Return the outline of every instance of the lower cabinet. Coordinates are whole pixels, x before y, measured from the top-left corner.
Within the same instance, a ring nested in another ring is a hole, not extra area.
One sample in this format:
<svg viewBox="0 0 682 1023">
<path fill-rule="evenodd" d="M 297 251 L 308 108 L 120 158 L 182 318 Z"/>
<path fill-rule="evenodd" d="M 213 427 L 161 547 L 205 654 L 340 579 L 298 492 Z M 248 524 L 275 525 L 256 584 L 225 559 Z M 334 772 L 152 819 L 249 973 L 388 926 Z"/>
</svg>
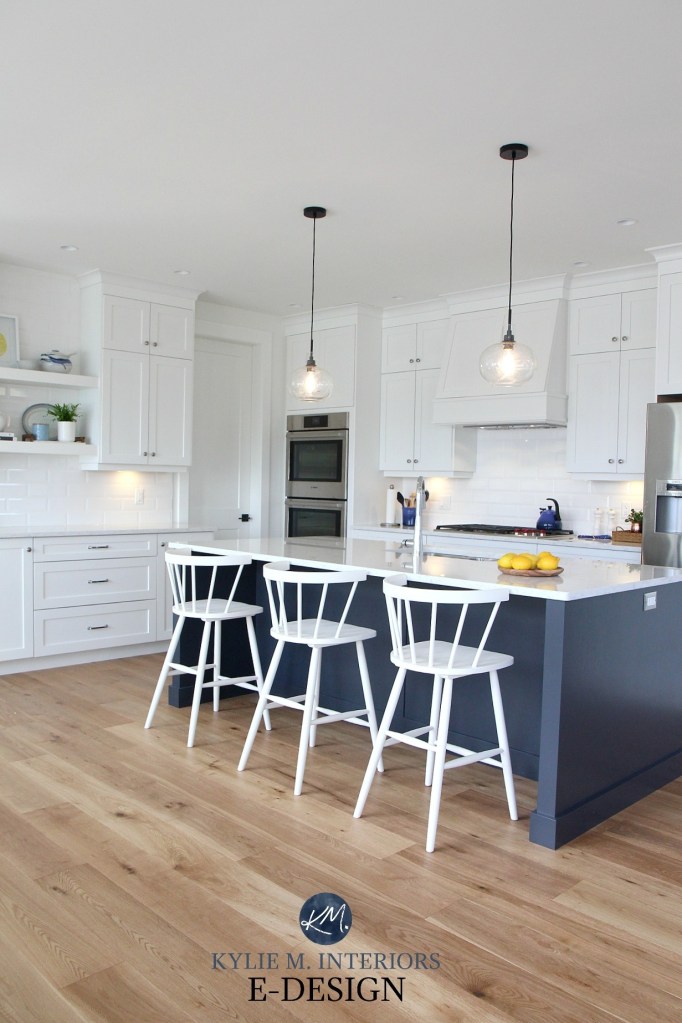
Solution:
<svg viewBox="0 0 682 1023">
<path fill-rule="evenodd" d="M 33 653 L 33 587 L 32 564 L 32 538 L 0 539 L 0 574 L 6 594 L 0 619 L 0 661 L 31 657 Z"/>
</svg>

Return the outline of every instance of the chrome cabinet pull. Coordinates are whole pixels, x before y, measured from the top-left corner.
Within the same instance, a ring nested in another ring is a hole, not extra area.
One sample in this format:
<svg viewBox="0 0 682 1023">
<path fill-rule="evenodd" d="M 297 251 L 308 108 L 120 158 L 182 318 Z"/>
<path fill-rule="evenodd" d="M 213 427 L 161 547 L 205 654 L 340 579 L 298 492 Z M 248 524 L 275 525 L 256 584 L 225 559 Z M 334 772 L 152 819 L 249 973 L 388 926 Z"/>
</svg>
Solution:
<svg viewBox="0 0 682 1023">
<path fill-rule="evenodd" d="M 109 549 L 110 544 L 102 544 L 100 545 L 88 545 L 87 549 L 94 550 L 105 549 Z"/>
<path fill-rule="evenodd" d="M 87 583 L 91 584 L 107 583 L 110 581 L 107 577 L 103 579 L 89 579 Z"/>
<path fill-rule="evenodd" d="M 109 626 L 106 624 L 102 625 L 96 626 L 88 626 L 87 629 L 89 631 L 94 631 L 103 629 L 107 629 Z"/>
</svg>

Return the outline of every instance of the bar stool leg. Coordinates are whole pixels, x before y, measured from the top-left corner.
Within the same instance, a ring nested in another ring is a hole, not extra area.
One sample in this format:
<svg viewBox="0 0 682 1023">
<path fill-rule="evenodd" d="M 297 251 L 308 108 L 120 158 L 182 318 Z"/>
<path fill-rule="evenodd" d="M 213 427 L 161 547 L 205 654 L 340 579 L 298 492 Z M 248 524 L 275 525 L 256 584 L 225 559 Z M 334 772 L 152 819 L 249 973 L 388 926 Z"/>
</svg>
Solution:
<svg viewBox="0 0 682 1023">
<path fill-rule="evenodd" d="M 447 677 L 444 681 L 443 691 L 441 701 L 433 774 L 427 830 L 426 852 L 434 852 L 435 842 L 439 813 L 446 752 L 447 736 L 449 726 L 452 690 L 452 677 Z"/>
<path fill-rule="evenodd" d="M 216 680 L 221 676 L 221 621 L 213 621 L 214 643 L 214 652 L 213 679 Z M 213 685 L 213 708 L 214 712 L 218 712 L 220 708 L 220 684 Z"/>
<path fill-rule="evenodd" d="M 432 786 L 434 768 L 435 748 L 438 731 L 438 721 L 442 688 L 442 676 L 434 676 L 428 737 L 428 742 L 434 747 L 428 749 L 427 753 L 425 777 L 425 787 Z"/>
<path fill-rule="evenodd" d="M 317 679 L 314 692 L 310 722 L 309 737 L 308 744 L 309 748 L 314 748 L 316 744 L 316 739 L 317 729 L 316 722 L 318 714 L 320 689 L 322 652 L 322 648 L 317 648 L 319 654 L 317 672 Z"/>
<path fill-rule="evenodd" d="M 273 654 L 253 718 L 247 736 L 237 769 L 241 772 L 245 769 L 255 738 L 261 720 L 264 716 L 268 697 L 273 684 L 285 644 L 283 640 L 279 640 Z"/>
<path fill-rule="evenodd" d="M 161 698 L 169 672 L 185 619 L 183 616 L 179 616 L 175 626 L 169 647 L 163 663 L 144 726 L 146 729 L 150 728 Z"/>
<path fill-rule="evenodd" d="M 201 699 L 211 628 L 211 624 L 210 620 L 205 620 L 204 625 L 196 676 L 190 719 L 189 731 L 187 745 L 190 749 L 194 744 L 194 741 Z"/>
<path fill-rule="evenodd" d="M 378 731 L 377 738 L 371 754 L 357 801 L 353 816 L 357 818 L 361 817 L 372 782 L 374 778 L 387 736 L 403 686 L 406 674 L 406 668 L 399 668 Z"/>
<path fill-rule="evenodd" d="M 498 739 L 498 744 L 501 749 L 500 759 L 501 761 L 510 816 L 511 820 L 518 820 L 518 816 L 509 746 L 497 671 L 491 671 L 489 674 L 492 700 Z"/>
<path fill-rule="evenodd" d="M 301 794 L 308 747 L 311 737 L 311 722 L 317 699 L 317 691 L 319 686 L 320 676 L 321 651 L 319 647 L 313 647 L 311 653 L 302 722 L 294 790 L 296 796 Z"/>
<path fill-rule="evenodd" d="M 377 742 L 378 728 L 369 675 L 363 641 L 357 641 L 356 648 L 358 663 L 362 685 L 369 728 L 373 746 Z M 383 772 L 384 768 L 382 756 L 380 758 L 377 765 L 378 772 Z"/>
<path fill-rule="evenodd" d="M 259 695 L 262 691 L 264 682 L 261 663 L 256 638 L 254 623 L 252 617 L 246 617 L 247 630 L 255 677 Z M 271 723 L 269 711 L 266 706 L 263 713 L 263 719 L 266 730 L 271 730 Z"/>
</svg>

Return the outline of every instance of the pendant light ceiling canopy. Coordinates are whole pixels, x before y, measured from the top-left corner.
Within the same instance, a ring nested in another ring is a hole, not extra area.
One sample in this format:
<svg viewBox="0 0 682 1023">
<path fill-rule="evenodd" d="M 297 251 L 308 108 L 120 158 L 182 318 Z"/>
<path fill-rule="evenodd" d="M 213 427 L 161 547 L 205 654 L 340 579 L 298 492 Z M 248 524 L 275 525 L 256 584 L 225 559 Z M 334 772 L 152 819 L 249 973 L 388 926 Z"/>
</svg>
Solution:
<svg viewBox="0 0 682 1023">
<path fill-rule="evenodd" d="M 535 359 L 531 350 L 527 346 L 516 341 L 512 329 L 512 298 L 513 252 L 514 182 L 515 161 L 527 158 L 528 146 L 522 143 L 512 143 L 501 146 L 499 156 L 512 162 L 511 183 L 509 265 L 509 288 L 507 330 L 501 342 L 493 344 L 484 350 L 480 359 L 480 372 L 484 379 L 491 383 L 506 386 L 513 386 L 524 382 L 531 378 L 535 368 Z"/>
<path fill-rule="evenodd" d="M 314 312 L 315 278 L 316 226 L 316 221 L 325 217 L 327 212 L 325 208 L 316 206 L 310 206 L 303 209 L 304 216 L 313 220 L 312 274 L 310 344 L 308 360 L 305 365 L 294 371 L 289 382 L 289 390 L 292 395 L 299 400 L 309 402 L 319 401 L 329 396 L 333 389 L 333 381 L 329 373 L 317 366 L 314 357 Z"/>
</svg>

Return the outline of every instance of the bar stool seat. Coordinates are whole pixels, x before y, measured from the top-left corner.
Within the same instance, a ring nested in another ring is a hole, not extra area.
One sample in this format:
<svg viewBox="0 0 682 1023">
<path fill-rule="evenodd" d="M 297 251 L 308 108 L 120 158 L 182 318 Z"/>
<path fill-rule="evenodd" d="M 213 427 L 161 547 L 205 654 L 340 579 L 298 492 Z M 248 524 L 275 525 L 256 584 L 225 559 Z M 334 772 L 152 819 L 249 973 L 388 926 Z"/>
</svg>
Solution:
<svg viewBox="0 0 682 1023">
<path fill-rule="evenodd" d="M 391 661 L 398 669 L 355 807 L 354 817 L 361 817 L 384 748 L 401 742 L 427 751 L 425 782 L 431 789 L 426 845 L 426 852 L 434 851 L 439 812 L 444 770 L 482 762 L 502 769 L 511 820 L 518 818 L 508 739 L 497 671 L 513 664 L 513 656 L 486 650 L 485 645 L 501 603 L 509 599 L 509 591 L 502 589 L 453 591 L 437 587 L 430 589 L 408 586 L 406 575 L 395 575 L 385 579 L 383 587 L 387 605 L 392 642 Z M 453 681 L 478 674 L 488 674 L 497 735 L 497 747 L 476 752 L 448 742 Z M 432 676 L 433 689 L 429 724 L 404 733 L 390 729 L 408 671 Z M 476 647 L 460 643 L 468 610 L 472 605 L 492 605 L 486 621 L 476 626 Z M 443 624 L 439 609 L 460 606 L 456 623 Z M 430 612 L 422 623 L 415 624 L 412 605 L 425 605 Z M 452 638 L 448 641 L 436 638 L 436 633 L 447 627 Z M 448 753 L 457 754 L 450 760 L 445 760 Z"/>
<path fill-rule="evenodd" d="M 213 711 L 218 712 L 220 703 L 220 687 L 229 685 L 260 692 L 263 684 L 263 676 L 256 639 L 253 618 L 264 611 L 262 607 L 233 599 L 244 567 L 253 561 L 249 555 L 236 554 L 216 555 L 196 555 L 166 551 L 166 560 L 173 597 L 173 611 L 177 619 L 167 653 L 157 682 L 144 727 L 151 727 L 167 679 L 179 674 L 195 675 L 195 680 L 187 746 L 192 747 L 194 743 L 202 692 L 206 688 L 213 688 Z M 221 674 L 222 639 L 221 630 L 222 622 L 245 619 L 254 673 L 241 676 L 229 676 Z M 204 622 L 198 660 L 196 665 L 187 665 L 174 660 L 177 648 L 184 625 L 188 619 Z M 219 575 L 219 570 L 237 568 L 232 582 L 229 575 Z M 211 634 L 213 634 L 213 663 L 207 663 Z M 212 670 L 212 679 L 205 680 L 205 670 Z M 264 716 L 266 728 L 271 728 L 267 712 Z M 198 596 L 205 591 L 206 597 Z"/>
<path fill-rule="evenodd" d="M 308 748 L 315 746 L 317 726 L 344 720 L 369 727 L 372 741 L 377 737 L 377 723 L 363 643 L 377 635 L 374 629 L 348 624 L 346 619 L 359 582 L 366 580 L 366 573 L 355 569 L 332 571 L 292 571 L 288 562 L 264 565 L 263 573 L 266 583 L 272 623 L 270 634 L 277 642 L 252 721 L 238 766 L 240 772 L 246 767 L 261 719 L 269 709 L 283 706 L 303 713 L 294 788 L 294 795 L 301 795 Z M 355 644 L 365 706 L 349 711 L 335 711 L 319 705 L 322 656 L 322 650 L 350 643 Z M 272 695 L 272 689 L 286 643 L 307 645 L 311 652 L 305 690 L 293 696 Z M 348 596 L 339 620 L 324 618 L 324 610 L 329 588 L 349 584 Z M 312 617 L 303 617 L 308 606 L 313 608 Z M 314 588 L 319 590 L 319 601 Z"/>
</svg>

